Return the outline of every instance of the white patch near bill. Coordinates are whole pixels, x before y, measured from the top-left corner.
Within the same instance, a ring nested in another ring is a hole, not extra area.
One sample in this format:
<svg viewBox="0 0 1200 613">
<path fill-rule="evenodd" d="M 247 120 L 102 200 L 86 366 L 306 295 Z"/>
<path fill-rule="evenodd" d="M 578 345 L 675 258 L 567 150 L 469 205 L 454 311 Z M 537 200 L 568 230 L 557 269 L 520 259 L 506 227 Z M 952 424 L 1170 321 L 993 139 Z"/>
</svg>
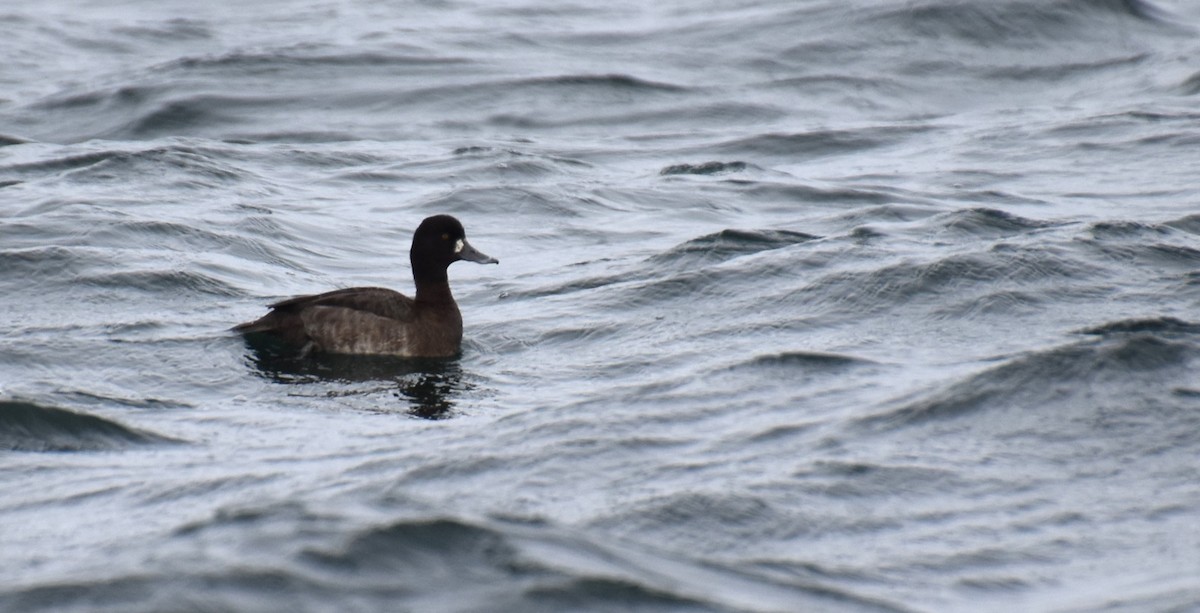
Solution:
<svg viewBox="0 0 1200 613">
<path fill-rule="evenodd" d="M 456 254 L 461 252 L 464 247 L 464 239 L 458 239 L 455 244 L 455 248 L 454 251 Z"/>
</svg>

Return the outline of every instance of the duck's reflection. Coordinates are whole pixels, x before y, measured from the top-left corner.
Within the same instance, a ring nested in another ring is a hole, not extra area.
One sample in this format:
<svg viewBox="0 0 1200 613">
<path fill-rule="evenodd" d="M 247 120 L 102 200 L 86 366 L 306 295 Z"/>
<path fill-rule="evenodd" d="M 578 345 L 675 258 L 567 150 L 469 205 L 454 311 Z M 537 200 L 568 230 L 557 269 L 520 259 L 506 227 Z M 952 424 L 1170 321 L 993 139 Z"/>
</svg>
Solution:
<svg viewBox="0 0 1200 613">
<path fill-rule="evenodd" d="M 444 419 L 453 416 L 454 399 L 472 386 L 463 382 L 463 373 L 458 359 L 404 358 L 381 356 L 357 356 L 318 354 L 301 357 L 291 348 L 270 342 L 255 342 L 247 339 L 248 358 L 257 375 L 279 383 L 295 384 L 327 381 L 340 382 L 384 382 L 397 384 L 396 395 L 407 404 L 406 412 L 413 416 L 431 420 Z"/>
</svg>

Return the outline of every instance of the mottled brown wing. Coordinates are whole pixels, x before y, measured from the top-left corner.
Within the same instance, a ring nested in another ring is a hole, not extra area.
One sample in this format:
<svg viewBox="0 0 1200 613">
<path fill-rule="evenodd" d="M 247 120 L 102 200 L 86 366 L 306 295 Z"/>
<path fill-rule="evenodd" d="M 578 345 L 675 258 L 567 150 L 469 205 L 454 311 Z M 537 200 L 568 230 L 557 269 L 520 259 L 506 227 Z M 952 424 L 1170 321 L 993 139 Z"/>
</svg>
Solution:
<svg viewBox="0 0 1200 613">
<path fill-rule="evenodd" d="M 366 313 L 401 322 L 407 322 L 413 320 L 413 299 L 390 289 L 375 287 L 358 287 L 331 291 L 321 294 L 297 297 L 271 304 L 270 308 L 277 311 L 303 311 L 312 307 L 336 307 Z"/>
<path fill-rule="evenodd" d="M 339 306 L 309 305 L 299 312 L 305 333 L 315 348 L 325 352 L 348 354 L 387 355 L 411 355 L 412 348 L 409 337 L 409 325 L 394 318 L 383 317 L 369 312 Z"/>
</svg>

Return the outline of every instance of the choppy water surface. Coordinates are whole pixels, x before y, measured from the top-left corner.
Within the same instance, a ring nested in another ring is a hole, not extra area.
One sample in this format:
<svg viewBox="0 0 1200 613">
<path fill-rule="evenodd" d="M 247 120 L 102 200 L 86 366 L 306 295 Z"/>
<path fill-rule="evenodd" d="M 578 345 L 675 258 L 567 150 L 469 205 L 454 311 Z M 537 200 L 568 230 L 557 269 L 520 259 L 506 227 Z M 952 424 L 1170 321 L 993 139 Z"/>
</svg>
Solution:
<svg viewBox="0 0 1200 613">
<path fill-rule="evenodd" d="M 632 3 L 283 1 L 248 3 L 43 1 L 0 7 L 0 508 L 0 610 L 825 611 L 1183 611 L 1200 607 L 1200 194 L 1199 7 L 1181 0 L 893 0 Z M 445 211 L 461 218 L 474 245 L 502 261 L 498 268 L 456 264 L 450 275 L 467 324 L 463 357 L 450 361 L 326 358 L 305 360 L 256 353 L 227 331 L 281 297 L 367 283 L 411 291 L 406 248 L 420 218 Z"/>
</svg>

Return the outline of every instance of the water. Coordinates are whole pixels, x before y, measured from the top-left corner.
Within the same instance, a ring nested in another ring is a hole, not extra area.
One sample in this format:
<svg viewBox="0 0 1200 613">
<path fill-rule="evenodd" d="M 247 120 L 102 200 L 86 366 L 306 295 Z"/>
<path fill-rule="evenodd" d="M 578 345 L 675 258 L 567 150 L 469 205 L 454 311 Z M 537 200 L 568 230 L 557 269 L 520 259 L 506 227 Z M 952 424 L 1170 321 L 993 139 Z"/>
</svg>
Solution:
<svg viewBox="0 0 1200 613">
<path fill-rule="evenodd" d="M 0 429 L 0 609 L 27 611 L 287 610 L 538 611 L 1182 611 L 1200 608 L 1200 376 L 1200 307 L 1199 7 L 1183 0 L 682 2 L 636 3 L 283 1 L 244 3 L 37 1 L 0 8 Z M 450 276 L 467 325 L 463 357 L 450 361 L 326 358 L 303 361 L 255 353 L 227 331 L 278 298 L 358 284 L 412 290 L 405 251 L 419 219 L 443 211 L 462 218 L 471 241 L 501 266 L 453 265 Z"/>
</svg>

